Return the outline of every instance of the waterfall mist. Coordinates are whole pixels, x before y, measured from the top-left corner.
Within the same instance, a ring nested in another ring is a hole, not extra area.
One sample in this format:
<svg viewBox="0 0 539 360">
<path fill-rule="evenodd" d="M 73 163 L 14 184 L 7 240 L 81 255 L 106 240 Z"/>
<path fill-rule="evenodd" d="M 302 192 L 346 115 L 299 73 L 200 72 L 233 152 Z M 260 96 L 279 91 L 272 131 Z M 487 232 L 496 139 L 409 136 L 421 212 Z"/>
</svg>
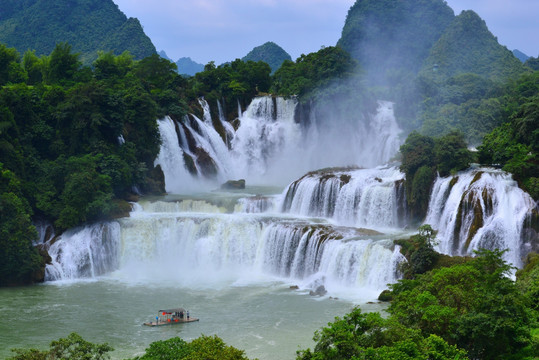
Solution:
<svg viewBox="0 0 539 360">
<path fill-rule="evenodd" d="M 202 98 L 200 102 L 204 113 L 204 121 L 191 114 L 179 125 L 169 118 L 159 120 L 159 128 L 163 142 L 156 164 L 160 165 L 164 172 L 167 191 L 176 193 L 193 191 L 193 184 L 202 185 L 208 182 L 221 183 L 231 179 L 246 179 L 248 183 L 284 186 L 309 171 L 331 166 L 352 166 L 371 167 L 385 163 L 398 152 L 400 130 L 394 117 L 392 103 L 380 101 L 375 111 L 369 114 L 359 108 L 353 117 L 332 116 L 313 108 L 306 123 L 300 123 L 297 117 L 297 99 L 289 98 L 256 97 L 246 110 L 239 114 L 239 126 L 236 131 L 220 114 L 219 121 L 224 124 L 225 134 L 221 135 L 213 128 L 208 104 Z M 193 165 L 190 172 L 186 170 L 185 157 L 192 159 Z"/>
</svg>

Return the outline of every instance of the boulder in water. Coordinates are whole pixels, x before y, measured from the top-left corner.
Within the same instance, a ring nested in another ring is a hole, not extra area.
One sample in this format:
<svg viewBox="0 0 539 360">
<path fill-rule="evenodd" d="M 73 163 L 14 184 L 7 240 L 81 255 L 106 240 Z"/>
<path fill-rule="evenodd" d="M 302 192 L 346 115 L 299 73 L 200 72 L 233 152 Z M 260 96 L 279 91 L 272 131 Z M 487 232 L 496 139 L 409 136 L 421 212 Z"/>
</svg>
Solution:
<svg viewBox="0 0 539 360">
<path fill-rule="evenodd" d="M 230 190 L 245 189 L 245 180 L 243 179 L 239 179 L 241 180 L 230 180 L 221 185 L 221 189 Z"/>
<path fill-rule="evenodd" d="M 327 292 L 327 291 L 324 286 L 325 285 L 319 285 L 313 292 L 312 289 L 309 293 L 309 295 L 314 296 L 322 296 L 326 294 Z"/>
</svg>

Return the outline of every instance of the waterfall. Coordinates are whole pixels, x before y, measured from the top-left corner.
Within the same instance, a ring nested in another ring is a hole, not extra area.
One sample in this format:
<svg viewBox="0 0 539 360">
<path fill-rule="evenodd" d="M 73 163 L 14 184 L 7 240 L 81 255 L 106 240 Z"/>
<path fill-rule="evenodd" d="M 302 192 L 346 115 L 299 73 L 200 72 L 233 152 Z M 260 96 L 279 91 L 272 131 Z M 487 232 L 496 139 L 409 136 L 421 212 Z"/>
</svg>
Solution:
<svg viewBox="0 0 539 360">
<path fill-rule="evenodd" d="M 289 173 L 301 140 L 300 125 L 294 122 L 295 101 L 281 98 L 260 97 L 254 99 L 240 119 L 241 123 L 231 143 L 231 150 L 235 160 L 236 177 L 251 179 L 255 181 L 282 178 L 284 174 Z"/>
<path fill-rule="evenodd" d="M 329 169 L 310 173 L 289 185 L 285 191 L 286 195 L 281 206 L 284 212 L 307 216 L 318 216 L 335 219 L 339 224 L 350 226 L 385 228 L 395 228 L 399 226 L 400 220 L 398 215 L 399 201 L 397 183 L 403 179 L 404 175 L 397 168 L 378 168 L 374 169 L 345 170 Z"/>
<path fill-rule="evenodd" d="M 310 115 L 309 125 L 306 130 L 305 138 L 309 140 L 303 148 L 305 152 L 304 161 L 309 164 L 311 170 L 327 167 L 355 165 L 362 167 L 373 167 L 387 163 L 398 151 L 401 143 L 399 136 L 402 132 L 396 121 L 393 110 L 393 103 L 385 101 L 379 101 L 376 113 L 364 113 L 358 108 L 356 114 L 344 116 L 326 108 L 322 109 L 315 106 Z"/>
<path fill-rule="evenodd" d="M 520 189 L 508 173 L 498 170 L 487 168 L 481 168 L 459 173 L 455 177 L 438 178 L 434 185 L 425 222 L 429 224 L 438 231 L 439 251 L 453 255 L 472 255 L 474 250 L 481 248 L 494 249 L 508 249 L 504 259 L 516 266 L 522 266 L 522 257 L 530 251 L 533 245 L 523 241 L 523 228 L 526 220 L 537 206 L 531 197 Z"/>
<path fill-rule="evenodd" d="M 221 103 L 217 102 L 221 134 L 214 128 L 209 105 L 204 99 L 198 99 L 203 112 L 203 120 L 192 114 L 176 126 L 178 139 L 174 142 L 171 124 L 163 125 L 171 119 L 159 120 L 159 128 L 163 142 L 161 149 L 163 159 L 157 162 L 164 168 L 165 159 L 170 162 L 165 173 L 165 181 L 169 192 L 186 192 L 184 183 L 193 184 L 192 177 L 188 171 L 181 172 L 183 168 L 191 166 L 191 173 L 195 173 L 198 178 L 213 179 L 221 183 L 230 179 L 246 179 L 248 183 L 283 185 L 309 171 L 330 166 L 377 166 L 385 163 L 397 153 L 400 143 L 399 135 L 401 131 L 395 120 L 392 103 L 380 101 L 376 113 L 364 116 L 358 108 L 357 118 L 345 118 L 316 115 L 316 111 L 312 110 L 308 124 L 299 124 L 296 118 L 297 99 L 265 96 L 255 98 L 243 113 L 238 103 L 238 120 L 239 126 L 236 130 L 225 118 Z"/>
<path fill-rule="evenodd" d="M 238 203 L 235 207 L 234 211 L 239 213 L 243 212 L 248 213 L 263 213 L 269 211 L 273 209 L 275 205 L 276 199 L 272 197 L 258 195 L 254 196 L 245 197 L 238 199 Z"/>
<path fill-rule="evenodd" d="M 175 124 L 170 117 L 166 117 L 158 122 L 158 126 L 162 141 L 160 151 L 155 161 L 155 166 L 160 165 L 166 179 L 166 191 L 171 192 L 181 192 L 186 188 L 191 189 L 194 185 L 194 180 L 186 168 L 183 155 L 185 151 L 181 148 L 177 137 Z M 188 142 L 185 140 L 184 144 Z"/>
<path fill-rule="evenodd" d="M 48 252 L 52 259 L 52 264 L 46 266 L 45 280 L 69 280 L 81 278 L 93 278 L 110 272 L 118 268 L 120 244 L 119 245 L 120 227 L 115 221 L 110 223 L 100 223 L 67 231 L 63 234 L 48 248 Z"/>
<path fill-rule="evenodd" d="M 235 133 L 235 129 L 234 128 L 230 122 L 226 121 L 224 113 L 222 107 L 221 102 L 217 101 L 218 106 L 218 110 L 220 123 L 221 123 L 225 130 L 226 136 L 226 141 L 227 146 L 229 146 L 231 141 L 233 138 Z M 239 114 L 242 112 L 238 112 Z"/>
<path fill-rule="evenodd" d="M 331 293 L 361 293 L 373 296 L 398 278 L 397 265 L 404 259 L 393 242 L 395 238 L 410 235 L 403 229 L 402 214 L 402 174 L 396 167 L 380 167 L 373 169 L 336 168 L 310 172 L 287 186 L 282 193 L 265 195 L 237 192 L 215 192 L 193 195 L 172 195 L 135 202 L 130 216 L 113 222 L 95 224 L 66 232 L 60 238 L 45 243 L 53 260 L 46 268 L 46 280 L 92 278 L 104 275 L 118 277 L 130 281 L 153 282 L 159 281 L 188 286 L 222 286 L 249 278 L 269 278 L 297 284 L 304 289 L 313 289 L 322 284 Z M 506 261 L 521 267 L 521 258 L 535 246 L 537 241 L 525 228 L 537 208 L 535 202 L 519 188 L 506 172 L 490 169 L 472 169 L 447 178 L 438 178 L 435 182 L 425 222 L 438 231 L 439 252 L 456 255 L 467 255 L 477 248 L 507 248 Z"/>
<path fill-rule="evenodd" d="M 382 235 L 373 235 L 360 229 L 339 227 L 323 222 L 313 223 L 275 214 L 224 213 L 220 208 L 201 200 L 158 201 L 143 201 L 135 205 L 129 218 L 124 218 L 112 223 L 97 224 L 66 233 L 49 248 L 53 263 L 47 267 L 46 280 L 53 280 L 95 277 L 107 274 L 132 281 L 155 282 L 161 281 L 190 286 L 215 286 L 219 284 L 234 282 L 245 277 L 271 277 L 298 284 L 308 290 L 316 284 L 323 284 L 329 291 L 346 288 L 350 291 L 370 291 L 374 295 L 386 287 L 386 283 L 397 281 L 397 263 L 403 259 L 389 237 Z"/>
</svg>

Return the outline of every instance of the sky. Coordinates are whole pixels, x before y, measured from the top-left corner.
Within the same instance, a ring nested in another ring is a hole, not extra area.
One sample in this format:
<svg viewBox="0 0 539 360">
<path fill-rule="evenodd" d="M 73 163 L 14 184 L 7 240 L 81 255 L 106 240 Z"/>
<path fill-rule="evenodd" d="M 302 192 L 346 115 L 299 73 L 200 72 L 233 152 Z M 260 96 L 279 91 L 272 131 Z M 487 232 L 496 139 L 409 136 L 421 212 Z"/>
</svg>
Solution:
<svg viewBox="0 0 539 360">
<path fill-rule="evenodd" d="M 211 61 L 219 64 L 245 56 L 251 49 L 272 40 L 290 54 L 294 61 L 301 55 L 317 51 L 323 46 L 334 46 L 340 37 L 348 10 L 356 0 L 113 0 L 128 17 L 135 17 L 139 19 L 146 33 L 151 39 L 158 51 L 164 50 L 171 59 L 175 61 L 182 57 L 190 57 L 198 63 L 206 64 Z M 510 50 L 517 49 L 530 56 L 539 56 L 539 0 L 446 0 L 449 6 L 458 14 L 463 10 L 472 9 L 485 20 L 490 31 L 497 37 L 499 42 Z"/>
</svg>

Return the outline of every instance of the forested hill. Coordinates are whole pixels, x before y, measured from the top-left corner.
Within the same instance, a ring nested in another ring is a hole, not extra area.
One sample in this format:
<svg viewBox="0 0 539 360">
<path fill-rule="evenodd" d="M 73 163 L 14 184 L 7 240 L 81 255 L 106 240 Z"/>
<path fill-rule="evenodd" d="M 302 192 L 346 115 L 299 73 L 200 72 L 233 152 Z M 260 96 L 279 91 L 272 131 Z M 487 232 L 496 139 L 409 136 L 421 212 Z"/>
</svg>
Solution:
<svg viewBox="0 0 539 360">
<path fill-rule="evenodd" d="M 488 79 L 501 81 L 520 75 L 524 70 L 522 62 L 516 58 L 512 52 L 499 44 L 495 36 L 488 30 L 487 25 L 475 12 L 470 10 L 461 12 L 446 29 L 441 37 L 432 48 L 422 70 L 430 71 L 434 69 L 438 75 L 446 78 L 463 73 L 473 73 Z"/>
<path fill-rule="evenodd" d="M 376 96 L 394 102 L 397 118 L 401 127 L 409 131 L 419 128 L 425 135 L 440 136 L 456 129 L 464 132 L 471 143 L 478 144 L 483 136 L 501 123 L 501 118 L 489 111 L 476 111 L 472 121 L 469 117 L 479 103 L 483 103 L 486 110 L 496 108 L 483 99 L 497 96 L 493 93 L 510 79 L 514 79 L 531 70 L 515 57 L 511 51 L 498 43 L 497 39 L 489 30 L 486 23 L 474 11 L 464 11 L 457 17 L 444 0 L 358 0 L 350 9 L 338 44 L 360 62 L 367 85 L 372 89 L 376 89 Z"/>
<path fill-rule="evenodd" d="M 263 61 L 270 65 L 272 72 L 275 72 L 282 64 L 285 60 L 292 60 L 291 56 L 283 49 L 279 46 L 273 42 L 266 42 L 266 43 L 251 50 L 246 56 L 241 59 L 244 61 Z"/>
<path fill-rule="evenodd" d="M 415 73 L 419 70 L 424 59 L 428 57 L 430 50 L 454 18 L 453 10 L 442 0 L 406 0 L 402 1 L 386 0 L 362 0 L 356 2 L 349 10 L 338 45 L 347 51 L 356 59 L 371 76 L 372 80 L 378 82 L 382 81 L 392 73 L 404 70 Z"/>
<path fill-rule="evenodd" d="M 109 51 L 119 54 L 127 50 L 138 60 L 154 54 L 156 50 L 150 39 L 145 34 L 139 21 L 135 18 L 129 18 L 110 0 L 2 0 L 2 9 L 0 13 L 0 42 L 10 47 L 15 47 L 21 54 L 28 50 L 35 50 L 37 55 L 47 55 L 51 53 L 57 43 L 66 42 L 72 46 L 73 51 L 81 54 L 80 60 L 85 64 L 90 64 L 96 59 L 98 50 Z"/>
</svg>

